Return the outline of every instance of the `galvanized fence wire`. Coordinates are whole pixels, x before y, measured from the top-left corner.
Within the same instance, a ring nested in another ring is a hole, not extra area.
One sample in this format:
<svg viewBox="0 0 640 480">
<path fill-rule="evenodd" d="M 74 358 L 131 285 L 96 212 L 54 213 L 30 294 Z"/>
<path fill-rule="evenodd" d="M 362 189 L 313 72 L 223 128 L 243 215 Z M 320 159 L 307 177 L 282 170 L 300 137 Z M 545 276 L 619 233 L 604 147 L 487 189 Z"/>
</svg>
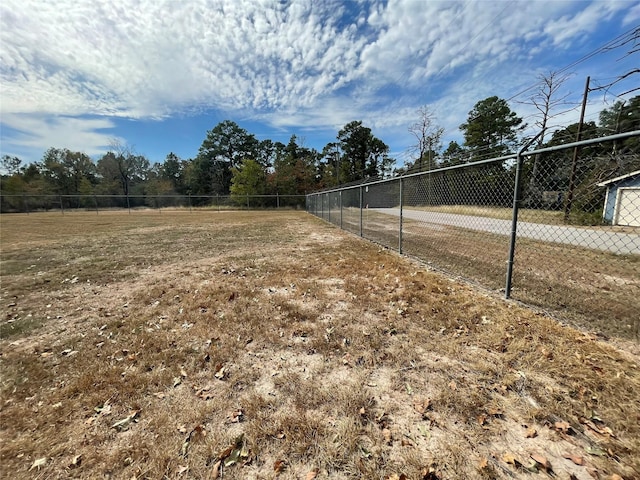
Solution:
<svg viewBox="0 0 640 480">
<path fill-rule="evenodd" d="M 400 186 L 399 182 L 383 182 L 362 187 L 363 189 L 363 203 L 362 232 L 363 236 L 378 243 L 392 247 L 399 246 L 399 234 L 400 230 L 399 226 L 400 216 L 395 213 L 395 209 L 399 205 L 400 197 Z"/>
<path fill-rule="evenodd" d="M 187 209 L 204 208 L 221 210 L 227 209 L 288 208 L 304 208 L 306 199 L 304 195 L 137 195 L 61 194 L 55 195 L 49 194 L 25 193 L 20 195 L 0 195 L 0 212 L 5 213 L 26 213 L 57 210 L 63 213 L 76 210 L 91 210 L 95 211 L 125 209 L 129 210 L 158 209 Z"/>
<path fill-rule="evenodd" d="M 548 311 L 571 323 L 609 335 L 640 339 L 640 181 L 640 130 L 476 162 L 316 193 L 307 196 L 307 211 L 362 237 L 422 260 L 437 268 Z"/>
</svg>

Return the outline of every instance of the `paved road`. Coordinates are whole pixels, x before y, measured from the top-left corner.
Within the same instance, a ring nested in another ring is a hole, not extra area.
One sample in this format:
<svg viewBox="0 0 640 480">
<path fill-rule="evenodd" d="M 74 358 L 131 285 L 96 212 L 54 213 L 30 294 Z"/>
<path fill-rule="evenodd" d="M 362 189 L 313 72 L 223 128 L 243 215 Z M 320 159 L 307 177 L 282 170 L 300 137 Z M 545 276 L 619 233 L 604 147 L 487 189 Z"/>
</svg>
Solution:
<svg viewBox="0 0 640 480">
<path fill-rule="evenodd" d="M 518 236 L 542 241 L 566 244 L 578 246 L 621 254 L 640 254 L 640 235 L 631 233 L 622 233 L 567 226 L 539 224 L 526 222 L 518 222 L 517 232 Z M 511 221 L 484 217 L 403 209 L 403 217 L 435 225 L 447 225 L 504 235 L 510 235 L 511 229 Z M 371 210 L 390 215 L 399 216 L 400 210 L 396 208 L 377 208 Z"/>
</svg>

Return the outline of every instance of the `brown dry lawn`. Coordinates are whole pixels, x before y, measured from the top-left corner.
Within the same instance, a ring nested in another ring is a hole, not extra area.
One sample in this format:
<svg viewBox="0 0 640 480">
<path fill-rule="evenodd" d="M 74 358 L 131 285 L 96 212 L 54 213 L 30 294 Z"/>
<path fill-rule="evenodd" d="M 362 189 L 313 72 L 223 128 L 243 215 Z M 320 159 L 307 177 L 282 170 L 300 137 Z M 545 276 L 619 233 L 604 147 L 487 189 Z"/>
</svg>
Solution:
<svg viewBox="0 0 640 480">
<path fill-rule="evenodd" d="M 432 479 L 489 478 L 640 479 L 640 374 L 636 344 L 606 342 L 446 277 L 301 212 L 162 212 L 7 215 L 1 217 L 0 473 L 7 478 L 79 478 Z"/>
<path fill-rule="evenodd" d="M 609 336 L 639 341 L 640 334 L 640 255 L 620 255 L 569 245 L 518 238 L 515 255 L 512 298 L 541 309 L 570 324 L 605 337 Z M 509 244 L 510 237 L 458 227 L 428 223 L 404 219 L 403 224 L 403 252 L 454 276 L 460 276 L 494 291 L 504 292 Z M 363 236 L 392 249 L 398 249 L 399 218 L 366 209 L 363 215 Z M 344 209 L 342 226 L 357 235 L 360 231 L 360 213 L 356 210 Z M 339 224 L 338 214 L 330 217 L 334 223 Z"/>
</svg>

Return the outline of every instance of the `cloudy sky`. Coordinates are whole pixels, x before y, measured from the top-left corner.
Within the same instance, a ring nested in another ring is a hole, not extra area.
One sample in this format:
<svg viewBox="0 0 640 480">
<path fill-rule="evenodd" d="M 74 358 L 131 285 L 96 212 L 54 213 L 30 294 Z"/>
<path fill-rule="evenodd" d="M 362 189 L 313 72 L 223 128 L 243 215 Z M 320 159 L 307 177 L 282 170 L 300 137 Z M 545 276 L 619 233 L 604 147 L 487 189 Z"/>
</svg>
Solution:
<svg viewBox="0 0 640 480">
<path fill-rule="evenodd" d="M 38 161 L 47 147 L 65 147 L 99 157 L 115 138 L 155 161 L 162 161 L 171 150 L 183 158 L 194 157 L 208 130 L 224 119 L 232 119 L 257 137 L 285 142 L 295 133 L 306 145 L 320 149 L 349 121 L 360 120 L 388 145 L 401 164 L 412 141 L 407 128 L 418 119 L 417 108 L 427 104 L 445 130 L 445 142 L 462 137 L 458 128 L 477 101 L 493 95 L 510 100 L 512 108 L 534 128 L 533 108 L 526 104 L 541 74 L 560 70 L 570 75 L 561 92 L 577 104 L 580 100 L 587 74 L 592 77 L 592 87 L 604 86 L 640 64 L 640 54 L 625 55 L 632 45 L 616 46 L 610 41 L 640 26 L 640 0 L 563 1 L 491 0 L 444 1 L 422 0 L 350 1 L 204 0 L 5 0 L 0 3 L 0 153 L 20 156 L 25 161 Z M 616 101 L 616 96 L 640 84 L 640 75 L 634 75 L 608 89 L 591 91 L 587 119 L 597 120 L 598 111 Z M 577 122 L 577 108 L 553 119 L 557 125 Z"/>
</svg>

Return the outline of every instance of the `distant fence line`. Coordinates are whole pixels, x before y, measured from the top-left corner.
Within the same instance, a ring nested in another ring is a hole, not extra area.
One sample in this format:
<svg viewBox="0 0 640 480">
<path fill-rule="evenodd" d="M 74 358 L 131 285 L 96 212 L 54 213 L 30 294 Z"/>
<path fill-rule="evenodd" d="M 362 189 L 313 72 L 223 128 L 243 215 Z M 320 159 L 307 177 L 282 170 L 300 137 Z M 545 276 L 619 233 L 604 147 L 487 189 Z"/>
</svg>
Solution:
<svg viewBox="0 0 640 480">
<path fill-rule="evenodd" d="M 131 209 L 150 208 L 154 209 L 173 208 L 190 209 L 199 208 L 232 209 L 273 208 L 303 208 L 305 204 L 305 195 L 178 195 L 117 195 L 95 194 L 41 194 L 26 193 L 19 195 L 2 195 L 0 205 L 1 213 L 29 213 L 39 211 L 59 210 L 62 214 L 67 210 L 79 209 L 96 211 L 118 209 Z"/>
<path fill-rule="evenodd" d="M 606 332 L 640 338 L 640 297 L 637 293 L 640 283 L 640 153 L 636 150 L 621 156 L 594 154 L 611 142 L 640 136 L 640 130 L 529 151 L 523 148 L 519 152 L 500 157 L 351 186 L 340 187 L 313 193 L 306 197 L 306 211 L 355 234 L 422 260 L 437 268 L 503 292 L 506 296 L 548 309 L 572 321 Z M 599 150 L 584 148 L 597 143 Z"/>
</svg>

